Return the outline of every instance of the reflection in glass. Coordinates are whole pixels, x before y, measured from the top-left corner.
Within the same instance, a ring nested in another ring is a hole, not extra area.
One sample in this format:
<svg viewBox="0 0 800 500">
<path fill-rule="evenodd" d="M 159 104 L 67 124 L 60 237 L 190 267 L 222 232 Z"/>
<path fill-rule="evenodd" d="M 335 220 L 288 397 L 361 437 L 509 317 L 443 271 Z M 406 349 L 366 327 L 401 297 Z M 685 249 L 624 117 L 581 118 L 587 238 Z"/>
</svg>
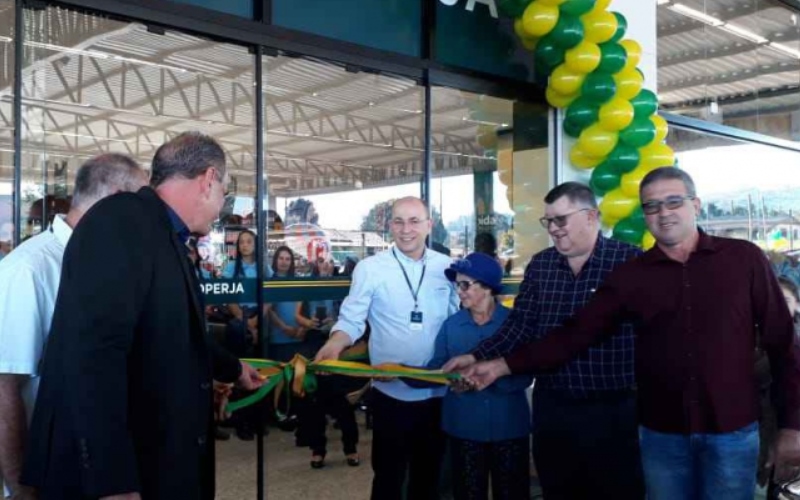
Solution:
<svg viewBox="0 0 800 500">
<path fill-rule="evenodd" d="M 14 128 L 12 107 L 14 94 L 13 78 L 14 70 L 14 55 L 12 34 L 15 15 L 15 3 L 11 0 L 0 0 L 0 89 L 2 89 L 0 101 L 0 260 L 13 249 L 14 226 L 13 221 L 13 201 L 14 179 L 13 144 Z"/>
<path fill-rule="evenodd" d="M 786 139 L 798 141 L 798 119 L 800 83 L 800 37 L 799 12 L 775 2 L 728 2 L 721 0 L 689 0 L 678 2 L 662 2 L 657 9 L 658 35 L 658 89 L 662 110 L 668 111 Z"/>
<path fill-rule="evenodd" d="M 461 257 L 473 251 L 481 251 L 494 255 L 502 262 L 508 275 L 521 275 L 526 263 L 535 252 L 548 245 L 547 233 L 541 230 L 534 214 L 549 186 L 546 111 L 520 102 L 446 88 L 436 87 L 432 91 L 433 114 L 432 119 L 432 173 L 431 206 L 434 228 L 431 236 L 434 248 L 455 257 Z"/>
</svg>

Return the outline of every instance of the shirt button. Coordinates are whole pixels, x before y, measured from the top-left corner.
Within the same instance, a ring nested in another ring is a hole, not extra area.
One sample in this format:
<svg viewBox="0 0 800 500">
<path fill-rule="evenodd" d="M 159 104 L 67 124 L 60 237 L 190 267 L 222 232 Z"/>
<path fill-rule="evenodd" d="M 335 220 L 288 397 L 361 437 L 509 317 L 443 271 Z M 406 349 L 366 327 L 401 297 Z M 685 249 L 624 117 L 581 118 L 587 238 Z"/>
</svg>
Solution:
<svg viewBox="0 0 800 500">
<path fill-rule="evenodd" d="M 198 445 L 203 446 L 206 444 L 206 436 L 201 436 L 197 438 L 197 441 Z"/>
<path fill-rule="evenodd" d="M 206 382 L 202 382 L 200 386 L 201 389 L 206 390 L 210 389 L 210 383 Z"/>
</svg>

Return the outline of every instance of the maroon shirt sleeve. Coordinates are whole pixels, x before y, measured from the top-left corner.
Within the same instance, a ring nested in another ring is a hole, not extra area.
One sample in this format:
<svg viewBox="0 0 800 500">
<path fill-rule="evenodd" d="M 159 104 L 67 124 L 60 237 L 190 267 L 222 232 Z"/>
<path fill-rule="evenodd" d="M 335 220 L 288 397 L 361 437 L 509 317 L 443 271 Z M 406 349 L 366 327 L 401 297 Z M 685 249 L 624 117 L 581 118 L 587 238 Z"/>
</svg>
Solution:
<svg viewBox="0 0 800 500">
<path fill-rule="evenodd" d="M 759 250 L 754 261 L 752 295 L 755 319 L 761 333 L 761 345 L 769 357 L 774 387 L 772 392 L 774 396 L 774 403 L 777 407 L 778 427 L 800 430 L 800 348 L 794 338 L 794 327 L 791 315 L 786 306 L 781 289 L 765 255 Z"/>
<path fill-rule="evenodd" d="M 512 373 L 523 373 L 554 370 L 595 344 L 614 334 L 618 329 L 619 324 L 626 316 L 625 295 L 630 292 L 626 290 L 626 277 L 630 271 L 630 265 L 622 265 L 610 274 L 587 305 L 571 318 L 565 321 L 563 326 L 555 329 L 541 340 L 528 343 L 520 346 L 504 358 Z"/>
</svg>

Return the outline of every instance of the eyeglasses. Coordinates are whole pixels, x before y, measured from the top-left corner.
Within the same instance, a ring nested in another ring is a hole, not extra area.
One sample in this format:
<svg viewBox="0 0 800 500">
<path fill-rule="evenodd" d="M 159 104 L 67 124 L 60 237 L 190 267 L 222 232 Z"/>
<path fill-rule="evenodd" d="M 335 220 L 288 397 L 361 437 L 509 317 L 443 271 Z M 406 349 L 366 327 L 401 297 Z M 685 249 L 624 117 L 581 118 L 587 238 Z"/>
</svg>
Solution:
<svg viewBox="0 0 800 500">
<path fill-rule="evenodd" d="M 458 281 L 454 282 L 455 287 L 459 290 L 463 292 L 465 292 L 473 285 L 477 283 L 478 283 L 478 281 L 474 281 L 462 280 L 463 281 Z"/>
<path fill-rule="evenodd" d="M 551 217 L 541 217 L 539 221 L 544 229 L 549 229 L 551 223 L 553 223 L 560 228 L 566 226 L 569 217 L 575 214 L 585 211 L 593 210 L 594 209 L 584 208 L 567 214 Z"/>
<path fill-rule="evenodd" d="M 663 200 L 652 200 L 642 203 L 641 206 L 644 213 L 650 215 L 658 214 L 661 210 L 662 205 L 666 207 L 669 210 L 675 210 L 683 206 L 685 201 L 690 200 L 694 200 L 695 196 L 688 195 L 682 196 L 675 195 L 673 196 L 669 196 Z"/>
<path fill-rule="evenodd" d="M 415 229 L 421 226 L 425 222 L 430 219 L 423 219 L 413 218 L 406 220 L 400 218 L 396 218 L 391 220 L 391 225 L 397 228 L 402 229 L 407 225 Z"/>
</svg>

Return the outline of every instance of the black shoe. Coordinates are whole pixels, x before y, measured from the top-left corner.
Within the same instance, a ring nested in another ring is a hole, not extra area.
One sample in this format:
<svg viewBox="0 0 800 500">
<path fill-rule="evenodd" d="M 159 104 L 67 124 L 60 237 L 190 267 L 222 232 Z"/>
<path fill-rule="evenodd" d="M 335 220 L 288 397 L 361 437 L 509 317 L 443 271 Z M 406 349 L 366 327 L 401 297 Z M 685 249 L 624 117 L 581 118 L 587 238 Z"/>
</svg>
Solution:
<svg viewBox="0 0 800 500">
<path fill-rule="evenodd" d="M 356 454 L 352 454 L 347 456 L 346 457 L 346 461 L 348 466 L 352 467 L 356 467 L 360 465 L 360 457 Z"/>
<path fill-rule="evenodd" d="M 277 424 L 276 422 L 277 427 L 283 431 L 292 432 L 296 430 L 298 425 L 296 416 L 292 415 L 292 416 L 285 417 L 278 419 Z"/>
<path fill-rule="evenodd" d="M 325 456 L 323 455 L 312 455 L 312 458 L 310 462 L 310 465 L 312 469 L 321 469 L 325 467 Z"/>
<path fill-rule="evenodd" d="M 230 439 L 230 433 L 217 427 L 215 427 L 214 434 L 215 440 L 226 441 Z"/>
<path fill-rule="evenodd" d="M 254 432 L 248 428 L 236 428 L 236 434 L 239 439 L 243 441 L 250 441 L 254 440 L 255 436 Z"/>
</svg>

